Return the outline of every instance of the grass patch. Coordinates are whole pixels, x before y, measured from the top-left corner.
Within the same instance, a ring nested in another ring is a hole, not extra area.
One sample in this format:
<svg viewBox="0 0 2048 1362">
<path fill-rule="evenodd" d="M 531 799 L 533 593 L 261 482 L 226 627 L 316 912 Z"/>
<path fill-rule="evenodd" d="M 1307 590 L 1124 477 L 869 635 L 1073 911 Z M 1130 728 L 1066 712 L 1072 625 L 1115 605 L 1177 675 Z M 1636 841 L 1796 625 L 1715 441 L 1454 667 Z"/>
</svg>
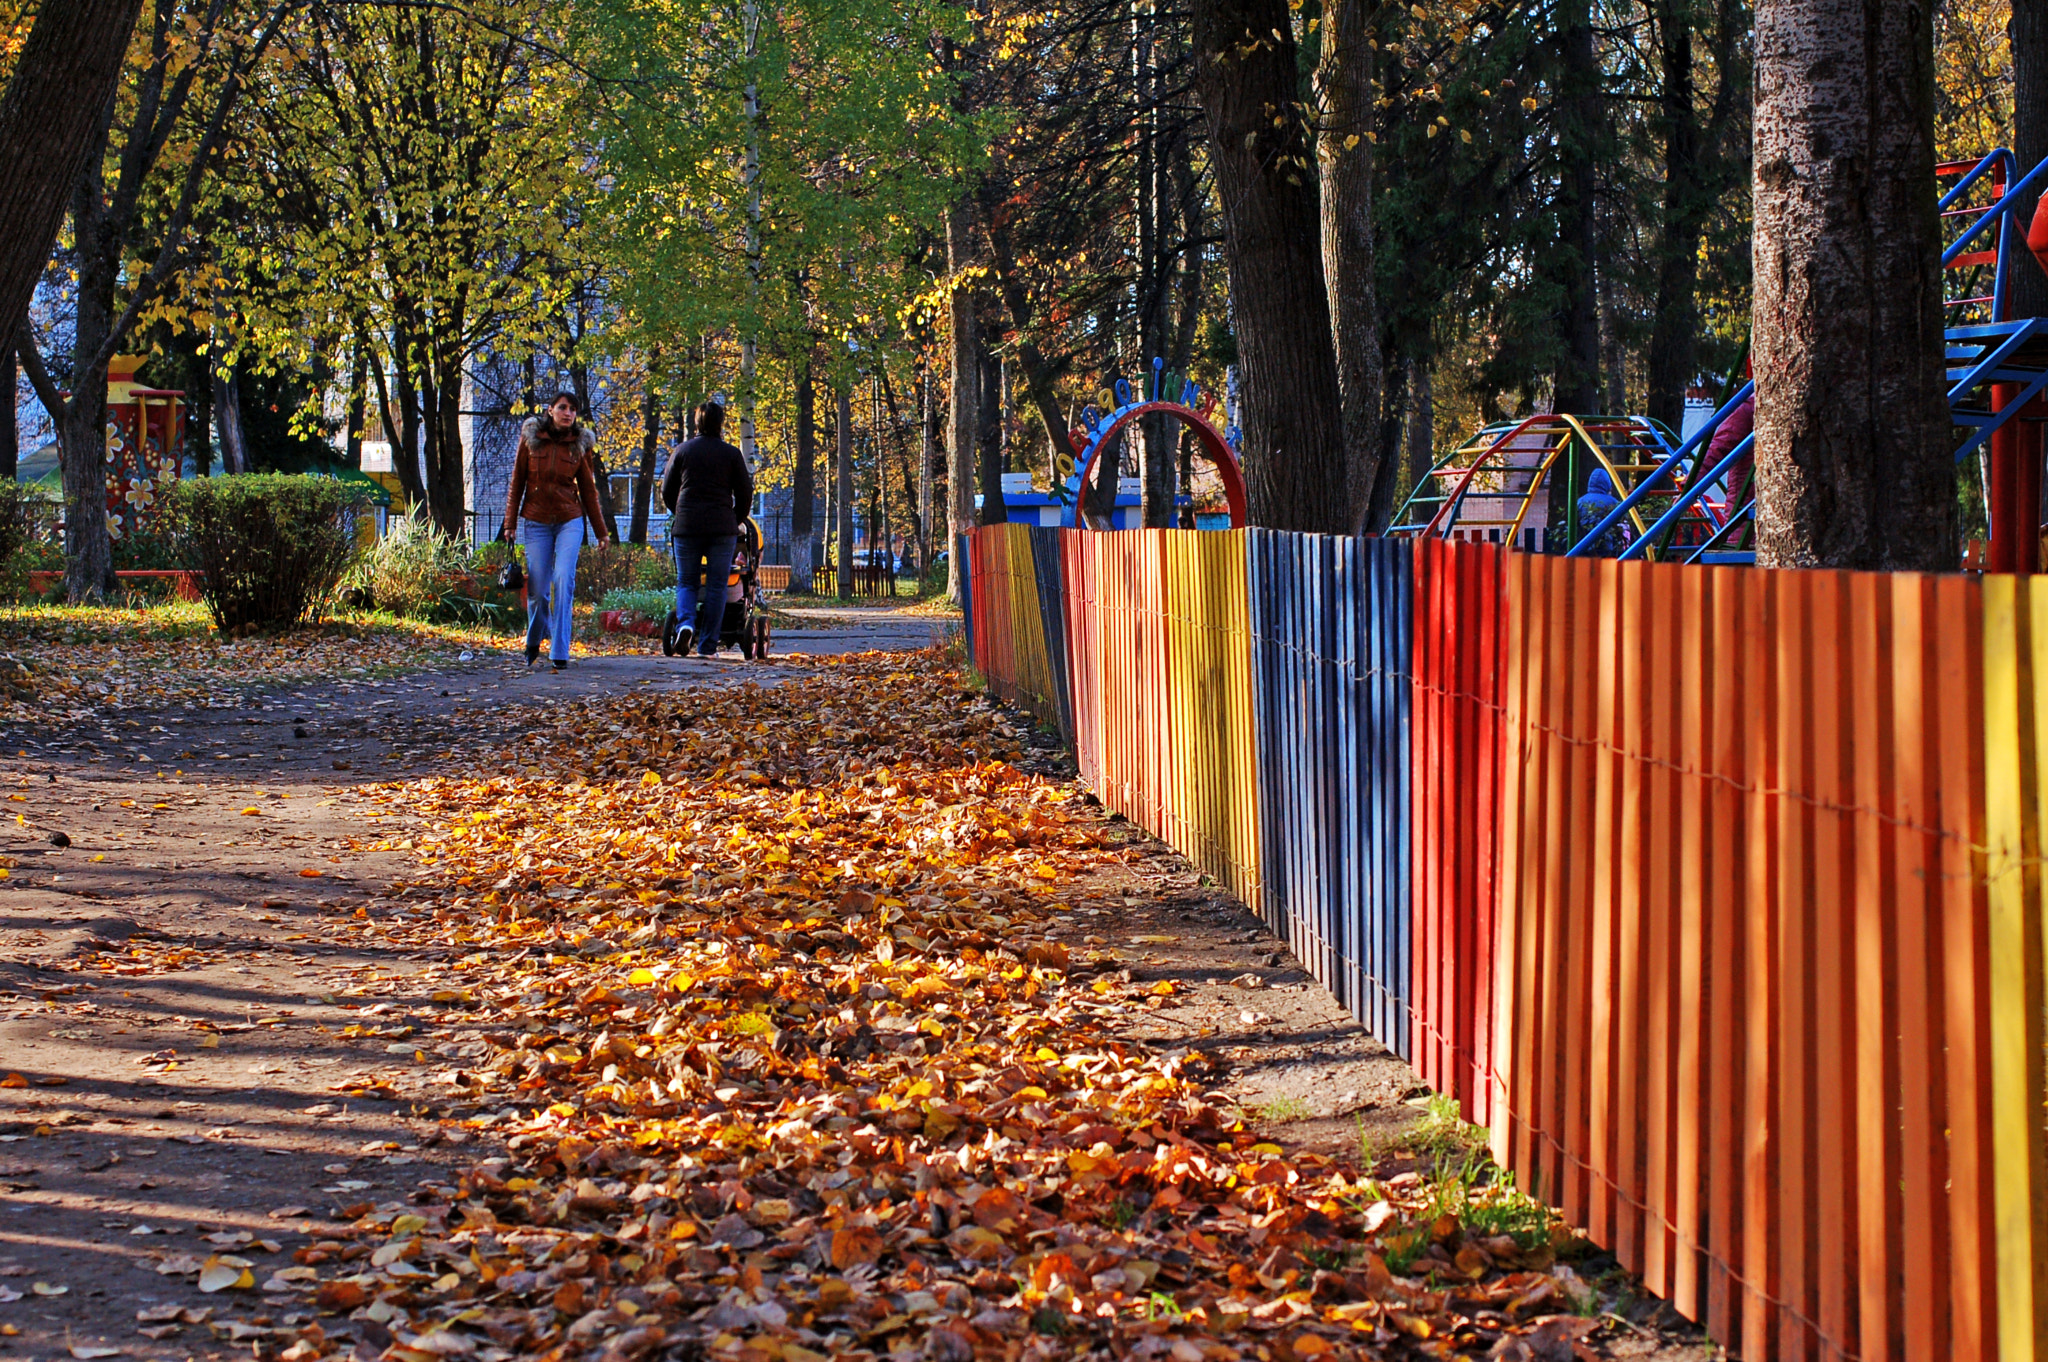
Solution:
<svg viewBox="0 0 2048 1362">
<path fill-rule="evenodd" d="M 1464 1121 L 1454 1097 L 1438 1094 L 1429 1097 L 1424 1104 L 1422 1120 L 1401 1141 L 1402 1146 L 1419 1156 L 1437 1158 L 1454 1157 L 1485 1148 L 1488 1136 L 1484 1129 Z"/>
<path fill-rule="evenodd" d="M 1268 1125 L 1289 1123 L 1309 1119 L 1313 1113 L 1306 1103 L 1292 1096 L 1281 1096 L 1251 1108 L 1251 1114 L 1257 1122 Z"/>
</svg>

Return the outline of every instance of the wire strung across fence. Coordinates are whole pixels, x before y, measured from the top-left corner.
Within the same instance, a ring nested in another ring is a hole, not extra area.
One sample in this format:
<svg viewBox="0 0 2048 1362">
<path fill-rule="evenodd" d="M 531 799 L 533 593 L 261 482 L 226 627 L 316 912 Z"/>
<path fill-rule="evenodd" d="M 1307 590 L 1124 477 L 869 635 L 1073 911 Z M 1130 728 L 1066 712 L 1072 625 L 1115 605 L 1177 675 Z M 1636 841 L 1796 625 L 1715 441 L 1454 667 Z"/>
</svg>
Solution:
<svg viewBox="0 0 2048 1362">
<path fill-rule="evenodd" d="M 1370 1030 L 1490 1129 L 1496 1158 L 1687 1314 L 1748 1356 L 2032 1358 L 2048 1335 L 2048 961 L 2044 961 L 2042 823 L 2048 800 L 2048 656 L 2048 582 L 1570 561 L 1472 543 L 1364 541 L 1265 532 L 1073 531 L 999 525 L 964 537 L 970 649 L 994 693 L 1059 726 L 1093 792 L 1234 888 Z"/>
</svg>

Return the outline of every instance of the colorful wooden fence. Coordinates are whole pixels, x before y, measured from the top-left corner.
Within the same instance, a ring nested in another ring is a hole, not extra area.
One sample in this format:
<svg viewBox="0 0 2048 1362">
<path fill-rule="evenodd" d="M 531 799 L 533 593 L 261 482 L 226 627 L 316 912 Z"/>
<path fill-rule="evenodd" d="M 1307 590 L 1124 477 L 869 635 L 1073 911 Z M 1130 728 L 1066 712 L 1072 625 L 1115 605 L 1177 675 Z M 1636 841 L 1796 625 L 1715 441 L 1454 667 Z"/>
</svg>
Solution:
<svg viewBox="0 0 2048 1362">
<path fill-rule="evenodd" d="M 1091 788 L 1235 888 L 1370 1029 L 1491 1130 L 1496 1158 L 1691 1317 L 1749 1357 L 2048 1359 L 2048 955 L 2040 855 L 2048 809 L 2048 580 L 1745 570 L 1565 560 L 1466 544 L 1373 542 L 1271 533 L 1081 532 L 995 527 L 972 535 L 971 648 L 992 688 L 1065 731 Z"/>
</svg>

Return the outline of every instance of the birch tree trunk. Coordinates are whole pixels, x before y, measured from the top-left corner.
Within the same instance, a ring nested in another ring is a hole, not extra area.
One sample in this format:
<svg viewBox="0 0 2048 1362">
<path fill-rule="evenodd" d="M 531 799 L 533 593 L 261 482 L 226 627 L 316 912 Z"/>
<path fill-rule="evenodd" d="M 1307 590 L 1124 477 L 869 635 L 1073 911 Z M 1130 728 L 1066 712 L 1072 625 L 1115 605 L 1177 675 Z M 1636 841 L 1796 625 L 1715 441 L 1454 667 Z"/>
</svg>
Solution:
<svg viewBox="0 0 2048 1362">
<path fill-rule="evenodd" d="M 1767 566 L 1954 571 L 1959 549 L 1952 449 L 1943 380 L 1940 244 L 1933 175 L 1933 55 L 1930 13 L 1926 5 L 1892 0 L 1763 0 L 1757 7 L 1754 202 L 1757 560 Z"/>
<path fill-rule="evenodd" d="M 1311 134 L 1300 113 L 1292 19 L 1286 0 L 1197 0 L 1193 10 L 1196 86 L 1205 115 L 1219 200 L 1242 384 L 1243 456 L 1252 524 L 1272 528 L 1344 534 L 1351 529 L 1343 441 L 1333 416 L 1340 408 L 1336 364 L 1319 248 L 1320 216 L 1313 176 Z"/>
</svg>

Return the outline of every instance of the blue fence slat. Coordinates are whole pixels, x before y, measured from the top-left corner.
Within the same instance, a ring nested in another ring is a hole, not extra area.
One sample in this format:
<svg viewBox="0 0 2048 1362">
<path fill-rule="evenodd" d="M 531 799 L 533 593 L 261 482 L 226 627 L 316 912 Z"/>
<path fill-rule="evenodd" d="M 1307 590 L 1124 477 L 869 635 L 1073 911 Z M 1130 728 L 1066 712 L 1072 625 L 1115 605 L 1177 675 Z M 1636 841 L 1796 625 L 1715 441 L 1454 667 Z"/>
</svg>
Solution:
<svg viewBox="0 0 2048 1362">
<path fill-rule="evenodd" d="M 952 551 L 956 566 L 954 575 L 959 584 L 962 615 L 962 627 L 970 666 L 975 660 L 974 612 L 972 606 L 972 560 L 969 550 L 970 536 L 963 534 L 955 537 Z"/>
<path fill-rule="evenodd" d="M 1412 977 L 1408 829 L 1412 556 L 1406 542 L 1301 535 L 1253 530 L 1246 541 L 1254 713 L 1260 765 L 1259 809 L 1265 917 L 1308 968 L 1370 1031 L 1405 1059 L 1410 1055 Z"/>
</svg>

